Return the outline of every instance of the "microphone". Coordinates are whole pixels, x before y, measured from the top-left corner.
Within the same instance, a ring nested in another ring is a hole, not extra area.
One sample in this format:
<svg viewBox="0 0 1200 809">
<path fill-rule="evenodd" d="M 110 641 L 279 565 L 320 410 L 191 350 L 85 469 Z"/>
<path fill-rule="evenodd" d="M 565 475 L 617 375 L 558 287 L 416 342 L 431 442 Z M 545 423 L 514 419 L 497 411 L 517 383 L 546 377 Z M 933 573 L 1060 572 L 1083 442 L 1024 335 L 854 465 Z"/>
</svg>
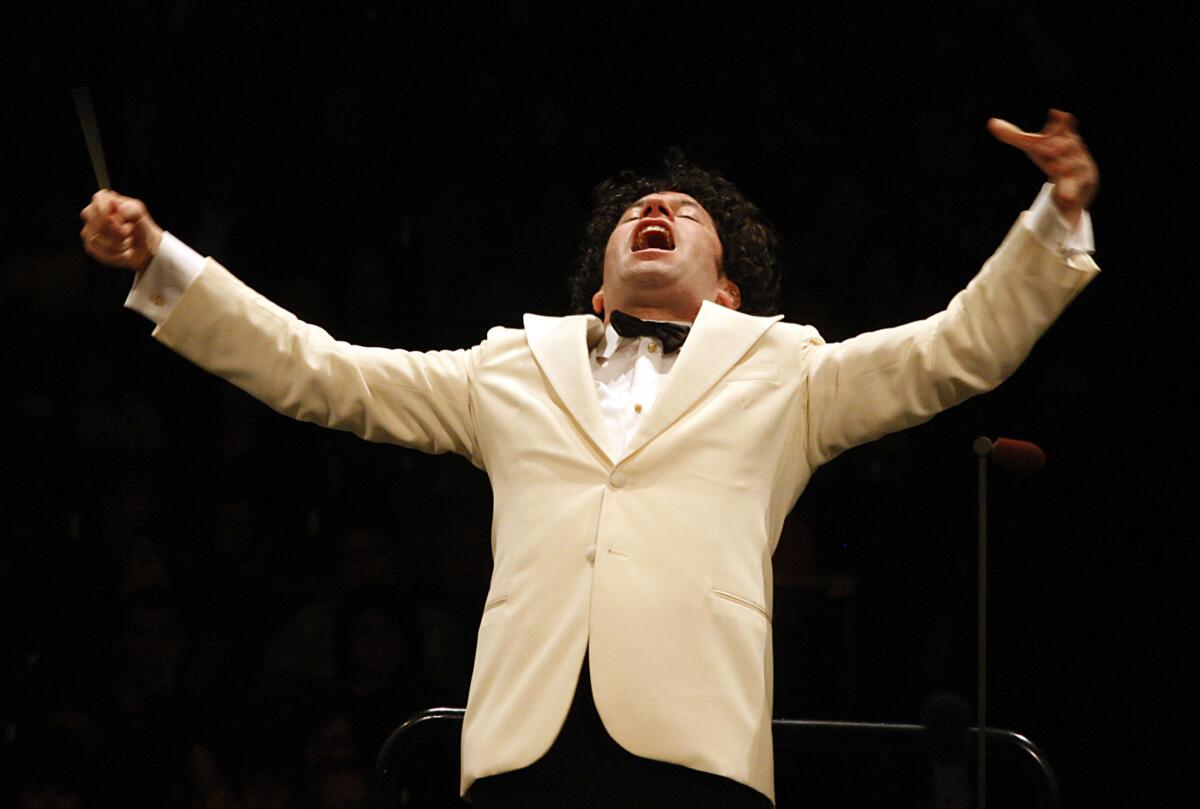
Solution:
<svg viewBox="0 0 1200 809">
<path fill-rule="evenodd" d="M 985 437 L 979 437 L 974 443 L 974 451 L 981 457 L 989 455 L 996 464 L 1005 469 L 1019 474 L 1032 475 L 1041 471 L 1046 462 L 1046 453 L 1033 442 L 1000 437 L 994 442 Z"/>
</svg>

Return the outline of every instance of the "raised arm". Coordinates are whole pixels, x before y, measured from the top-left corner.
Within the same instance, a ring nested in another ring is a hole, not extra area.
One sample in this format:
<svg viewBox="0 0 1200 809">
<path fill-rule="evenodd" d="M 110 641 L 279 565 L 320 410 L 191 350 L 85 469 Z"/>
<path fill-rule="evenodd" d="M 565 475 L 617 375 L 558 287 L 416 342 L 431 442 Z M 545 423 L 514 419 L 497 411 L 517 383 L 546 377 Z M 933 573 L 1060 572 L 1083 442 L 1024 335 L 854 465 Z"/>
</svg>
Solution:
<svg viewBox="0 0 1200 809">
<path fill-rule="evenodd" d="M 172 305 L 156 321 L 154 337 L 201 367 L 221 376 L 283 414 L 331 428 L 352 432 L 369 440 L 395 443 L 432 453 L 456 452 L 478 463 L 471 398 L 471 379 L 480 346 L 470 350 L 422 352 L 363 347 L 336 340 L 322 329 L 306 323 L 247 287 L 212 259 L 197 259 L 196 273 L 176 273 L 185 280 Z M 88 254 L 107 265 L 151 273 L 164 269 L 153 265 L 165 236 L 140 201 L 103 190 L 84 211 L 81 236 Z"/>
<path fill-rule="evenodd" d="M 862 335 L 840 343 L 817 346 L 808 352 L 809 404 L 808 455 L 815 467 L 849 448 L 921 422 L 974 395 L 993 389 L 1016 370 L 1039 338 L 1099 270 L 1087 254 L 1062 247 L 1069 226 L 1078 226 L 1098 187 L 1098 172 L 1069 115 L 1053 110 L 1042 134 L 1032 135 L 993 118 L 988 127 L 1000 140 L 1021 147 L 1047 174 L 1054 185 L 1049 195 L 1052 203 L 1043 198 L 1014 225 L 1003 244 L 962 292 L 955 296 L 945 310 L 925 320 Z M 1064 232 L 1064 239 L 1046 239 L 1056 226 Z M 1059 226 L 1052 220 L 1060 214 L 1067 224 Z"/>
</svg>

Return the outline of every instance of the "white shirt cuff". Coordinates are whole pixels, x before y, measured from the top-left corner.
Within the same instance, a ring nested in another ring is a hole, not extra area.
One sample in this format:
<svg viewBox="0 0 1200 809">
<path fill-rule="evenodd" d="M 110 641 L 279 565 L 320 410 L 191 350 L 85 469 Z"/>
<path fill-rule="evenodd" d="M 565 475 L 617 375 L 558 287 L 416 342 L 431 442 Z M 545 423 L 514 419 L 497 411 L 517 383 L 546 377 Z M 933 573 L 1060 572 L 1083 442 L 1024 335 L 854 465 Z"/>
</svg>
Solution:
<svg viewBox="0 0 1200 809">
<path fill-rule="evenodd" d="M 206 259 L 169 233 L 164 232 L 157 253 L 147 268 L 136 275 L 133 285 L 124 305 L 160 325 L 167 319 L 176 304 L 190 285 L 203 269 Z"/>
<path fill-rule="evenodd" d="M 1029 216 L 1024 219 L 1025 224 L 1044 246 L 1064 256 L 1069 256 L 1081 253 L 1095 253 L 1095 246 L 1091 220 L 1088 211 L 1083 211 L 1077 226 L 1073 228 L 1062 215 L 1055 204 L 1052 197 L 1053 184 L 1046 182 L 1029 210 Z"/>
</svg>

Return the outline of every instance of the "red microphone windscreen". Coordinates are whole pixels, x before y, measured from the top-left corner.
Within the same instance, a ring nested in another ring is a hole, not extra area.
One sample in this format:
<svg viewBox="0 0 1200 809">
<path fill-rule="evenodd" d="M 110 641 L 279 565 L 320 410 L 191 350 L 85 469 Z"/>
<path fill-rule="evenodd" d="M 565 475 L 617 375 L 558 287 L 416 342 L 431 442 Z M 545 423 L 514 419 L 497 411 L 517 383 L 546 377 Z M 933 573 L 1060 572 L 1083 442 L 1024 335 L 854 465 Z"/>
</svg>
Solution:
<svg viewBox="0 0 1200 809">
<path fill-rule="evenodd" d="M 1011 471 L 1022 474 L 1036 474 L 1045 466 L 1046 456 L 1043 450 L 1033 443 L 1021 440 L 1004 438 L 998 438 L 994 444 L 991 455 L 992 459 L 1000 466 Z"/>
</svg>

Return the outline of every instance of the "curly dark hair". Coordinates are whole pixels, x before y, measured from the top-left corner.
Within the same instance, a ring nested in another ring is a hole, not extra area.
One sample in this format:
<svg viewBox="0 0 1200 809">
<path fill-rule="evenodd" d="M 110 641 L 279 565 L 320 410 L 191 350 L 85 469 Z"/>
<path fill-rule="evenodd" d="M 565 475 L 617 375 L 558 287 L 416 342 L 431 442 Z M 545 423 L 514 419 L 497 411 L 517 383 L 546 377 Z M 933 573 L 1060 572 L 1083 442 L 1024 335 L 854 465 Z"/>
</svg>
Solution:
<svg viewBox="0 0 1200 809">
<path fill-rule="evenodd" d="M 593 210 L 585 232 L 574 272 L 569 280 L 573 310 L 583 313 L 592 313 L 591 298 L 603 284 L 603 265 L 606 244 L 622 213 L 643 196 L 658 191 L 675 191 L 690 195 L 701 204 L 714 220 L 723 251 L 722 272 L 737 285 L 741 294 L 740 312 L 757 315 L 775 315 L 780 284 L 777 234 L 755 205 L 746 199 L 732 183 L 715 172 L 703 169 L 690 162 L 679 148 L 671 147 L 664 158 L 662 175 L 652 177 L 640 176 L 625 170 L 616 177 L 603 180 L 593 191 Z"/>
</svg>

